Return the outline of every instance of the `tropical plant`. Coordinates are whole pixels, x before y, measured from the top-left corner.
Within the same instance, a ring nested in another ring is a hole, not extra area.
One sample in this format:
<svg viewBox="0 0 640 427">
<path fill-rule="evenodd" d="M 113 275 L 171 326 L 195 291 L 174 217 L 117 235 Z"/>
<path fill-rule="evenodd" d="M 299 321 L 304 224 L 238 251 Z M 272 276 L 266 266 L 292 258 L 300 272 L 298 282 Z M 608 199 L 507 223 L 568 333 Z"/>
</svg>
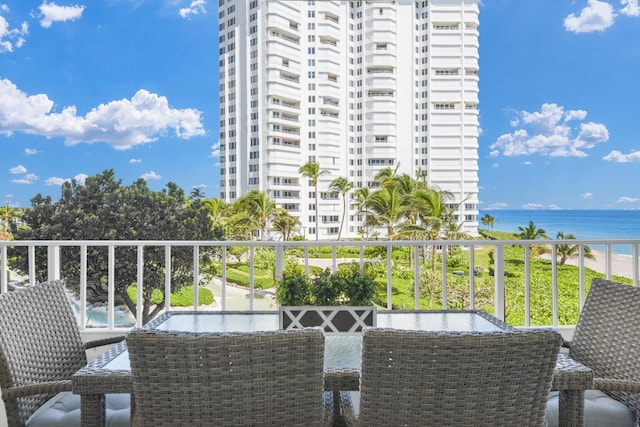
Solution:
<svg viewBox="0 0 640 427">
<path fill-rule="evenodd" d="M 221 198 L 217 197 L 212 199 L 203 199 L 202 204 L 208 215 L 211 225 L 212 231 L 215 237 L 220 239 L 224 239 L 227 237 L 225 228 L 229 219 L 229 213 L 230 207 Z"/>
<path fill-rule="evenodd" d="M 287 211 L 283 211 L 276 213 L 272 220 L 272 224 L 271 230 L 280 233 L 284 241 L 291 240 L 292 236 L 299 230 L 300 226 L 300 222 L 299 217 L 291 216 Z"/>
<path fill-rule="evenodd" d="M 549 239 L 544 229 L 537 228 L 533 221 L 530 221 L 527 227 L 518 226 L 519 233 L 515 236 L 522 240 L 526 240 Z M 531 255 L 537 256 L 545 252 L 546 248 L 542 246 L 533 246 L 531 249 Z"/>
<path fill-rule="evenodd" d="M 248 213 L 250 218 L 252 218 L 260 233 L 260 240 L 266 240 L 266 233 L 268 225 L 274 216 L 283 212 L 283 209 L 277 207 L 275 202 L 268 197 L 266 193 L 255 190 L 251 190 L 234 202 L 236 212 L 241 211 Z"/>
<path fill-rule="evenodd" d="M 367 187 L 363 187 L 358 189 L 354 192 L 356 201 L 355 206 L 356 206 L 358 215 L 364 215 L 363 227 L 365 236 L 365 239 L 369 240 L 369 230 L 370 220 L 368 222 L 369 208 L 371 201 L 371 197 L 373 193 Z"/>
<path fill-rule="evenodd" d="M 485 214 L 481 219 L 481 223 L 486 226 L 487 226 L 491 229 L 493 229 L 494 226 L 497 221 L 496 220 L 494 216 L 487 214 Z"/>
<path fill-rule="evenodd" d="M 10 232 L 11 225 L 16 223 L 16 221 L 20 219 L 22 215 L 22 210 L 18 208 L 11 207 L 7 204 L 4 206 L 0 206 L 0 222 L 1 226 L 0 231 Z"/>
<path fill-rule="evenodd" d="M 343 209 L 339 231 L 338 236 L 338 240 L 340 240 L 345 218 L 347 213 L 347 195 L 352 188 L 354 187 L 353 183 L 349 182 L 345 177 L 339 177 L 332 181 L 328 189 L 341 194 L 343 202 Z"/>
<path fill-rule="evenodd" d="M 285 270 L 281 279 L 277 281 L 275 296 L 277 301 L 280 305 L 291 306 L 301 306 L 310 303 L 310 288 L 311 284 L 309 279 L 306 275 L 302 266 L 296 263 L 290 263 L 285 265 Z"/>
<path fill-rule="evenodd" d="M 299 168 L 299 172 L 305 177 L 309 178 L 311 184 L 314 188 L 315 202 L 315 239 L 318 240 L 319 238 L 319 198 L 318 185 L 319 177 L 324 174 L 328 173 L 328 171 L 320 170 L 319 164 L 313 161 L 309 161 Z"/>
<path fill-rule="evenodd" d="M 396 187 L 392 186 L 385 186 L 373 193 L 370 198 L 369 205 L 369 211 L 371 215 L 368 217 L 369 223 L 379 226 L 385 226 L 388 240 L 393 240 L 395 235 L 395 227 L 402 220 L 404 210 L 402 196 Z"/>
<path fill-rule="evenodd" d="M 565 244 L 558 244 L 556 248 L 556 252 L 559 259 L 559 264 L 564 265 L 568 258 L 573 258 L 579 255 L 580 249 L 579 245 Z M 557 234 L 557 240 L 575 240 L 576 238 L 574 234 L 570 234 L 565 235 L 561 230 Z M 590 247 L 585 245 L 583 250 L 585 258 L 591 259 L 595 259 Z"/>
</svg>

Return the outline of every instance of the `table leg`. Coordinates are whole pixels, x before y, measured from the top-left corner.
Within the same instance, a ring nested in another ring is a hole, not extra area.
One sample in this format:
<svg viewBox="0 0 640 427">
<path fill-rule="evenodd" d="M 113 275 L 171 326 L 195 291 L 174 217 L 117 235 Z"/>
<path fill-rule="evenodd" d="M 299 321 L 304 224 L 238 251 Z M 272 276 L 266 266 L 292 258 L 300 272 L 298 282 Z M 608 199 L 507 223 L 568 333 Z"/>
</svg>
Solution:
<svg viewBox="0 0 640 427">
<path fill-rule="evenodd" d="M 105 418 L 106 414 L 105 409 L 105 396 L 102 394 L 93 394 L 89 395 L 81 395 L 81 427 L 105 427 Z"/>
<path fill-rule="evenodd" d="M 559 395 L 559 425 L 562 427 L 579 427 L 584 426 L 584 390 L 560 390 Z"/>
</svg>

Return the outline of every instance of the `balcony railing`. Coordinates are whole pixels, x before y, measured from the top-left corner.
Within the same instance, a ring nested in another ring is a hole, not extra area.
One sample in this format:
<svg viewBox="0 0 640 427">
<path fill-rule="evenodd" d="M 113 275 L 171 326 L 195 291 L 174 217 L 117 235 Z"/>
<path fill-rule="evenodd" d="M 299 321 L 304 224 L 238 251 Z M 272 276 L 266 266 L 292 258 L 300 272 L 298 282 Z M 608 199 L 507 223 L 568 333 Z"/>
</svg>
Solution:
<svg viewBox="0 0 640 427">
<path fill-rule="evenodd" d="M 116 270 L 116 251 L 122 247 L 135 248 L 137 271 L 135 286 L 137 297 L 135 325 L 142 326 L 144 283 L 151 279 L 145 277 L 145 252 L 164 247 L 164 265 L 159 266 L 165 281 L 160 286 L 166 296 L 165 307 L 170 307 L 172 254 L 179 248 L 189 248 L 193 269 L 194 303 L 190 310 L 204 310 L 197 305 L 204 255 L 220 264 L 215 278 L 220 285 L 217 310 L 235 310 L 239 307 L 230 307 L 228 295 L 239 290 L 228 279 L 230 272 L 229 266 L 234 258 L 247 266 L 249 286 L 242 290 L 246 310 L 277 308 L 275 300 L 269 308 L 263 307 L 265 295 L 272 297 L 273 290 L 264 291 L 256 286 L 256 261 L 258 252 L 267 247 L 274 250 L 273 274 L 276 279 L 282 277 L 286 257 L 295 257 L 309 275 L 311 265 L 319 264 L 336 272 L 341 262 L 356 262 L 362 271 L 367 263 L 375 262 L 386 278 L 385 290 L 378 293 L 381 309 L 406 308 L 424 309 L 424 277 L 420 272 L 421 268 L 432 268 L 431 255 L 437 254 L 437 289 L 430 290 L 438 295 L 437 308 L 486 309 L 500 319 L 510 321 L 513 326 L 539 325 L 534 314 L 541 304 L 550 304 L 551 319 L 546 326 L 571 326 L 559 321 L 567 308 L 565 299 L 559 299 L 559 292 L 566 292 L 565 285 L 559 286 L 559 272 L 567 270 L 558 261 L 567 244 L 574 248 L 573 267 L 570 287 L 577 297 L 571 309 L 577 312 L 582 306 L 588 285 L 589 252 L 594 253 L 602 266 L 600 274 L 609 279 L 625 278 L 632 286 L 638 286 L 639 277 L 638 254 L 640 239 L 608 240 L 573 240 L 449 240 L 427 241 L 266 241 L 10 241 L 0 241 L 0 292 L 8 292 L 10 275 L 9 258 L 15 249 L 21 250 L 28 266 L 28 273 L 21 277 L 21 284 L 32 285 L 37 283 L 37 273 L 45 265 L 47 280 L 62 279 L 62 251 L 69 247 L 78 253 L 77 266 L 71 266 L 78 273 L 79 281 L 76 297 L 79 323 L 83 331 L 96 330 L 89 326 L 87 288 L 88 251 L 98 248 L 108 254 L 102 281 L 107 294 L 106 319 L 100 330 L 107 333 L 123 328 L 114 320 L 117 310 L 115 296 Z M 396 265 L 400 256 L 407 266 L 404 271 L 413 286 L 414 307 L 400 307 L 393 304 Z M 546 252 L 545 288 L 549 294 L 540 295 L 531 289 L 538 288 L 541 281 L 537 269 L 533 267 L 534 253 Z M 479 303 L 476 286 L 480 284 L 481 277 L 492 281 L 491 302 Z M 521 265 L 525 273 L 515 286 L 504 286 L 510 279 L 504 263 Z M 465 265 L 447 266 L 452 248 L 462 248 Z M 486 253 L 491 252 L 489 271 L 478 272 L 476 253 Z M 506 303 L 525 314 L 520 319 L 506 319 Z M 522 248 L 522 258 L 515 260 L 504 254 L 514 247 Z M 463 281 L 463 289 L 453 287 L 453 278 Z M 324 258 L 311 257 L 319 249 L 324 249 Z M 399 256 L 393 251 L 399 248 L 410 249 Z M 621 257 L 614 249 L 630 254 Z M 351 254 L 346 258 L 342 253 L 348 249 Z M 238 248 L 247 249 L 238 253 Z"/>
</svg>

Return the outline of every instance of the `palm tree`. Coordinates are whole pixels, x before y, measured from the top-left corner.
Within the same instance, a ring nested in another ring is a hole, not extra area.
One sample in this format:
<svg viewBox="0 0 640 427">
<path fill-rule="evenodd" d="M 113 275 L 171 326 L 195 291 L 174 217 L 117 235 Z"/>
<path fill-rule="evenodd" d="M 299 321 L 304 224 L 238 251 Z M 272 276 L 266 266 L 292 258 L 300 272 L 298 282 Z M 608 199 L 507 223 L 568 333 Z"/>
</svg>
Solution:
<svg viewBox="0 0 640 427">
<path fill-rule="evenodd" d="M 272 200 L 263 192 L 256 190 L 251 190 L 236 201 L 235 205 L 239 208 L 247 212 L 254 220 L 260 232 L 260 240 L 266 240 L 266 235 L 267 225 L 273 216 L 283 211 L 283 209 L 276 207 L 276 203 Z"/>
<path fill-rule="evenodd" d="M 518 226 L 520 233 L 517 234 L 517 237 L 522 240 L 548 239 L 545 230 L 537 228 L 533 221 L 530 221 L 527 227 Z"/>
<path fill-rule="evenodd" d="M 453 198 L 452 194 L 447 191 L 442 191 L 426 188 L 419 191 L 416 195 L 418 202 L 421 207 L 420 216 L 420 220 L 428 227 L 430 239 L 436 241 L 440 239 L 445 224 L 450 222 L 451 213 L 449 208 L 447 202 Z M 436 273 L 436 255 L 437 245 L 434 244 L 432 248 L 432 272 Z"/>
<path fill-rule="evenodd" d="M 397 188 L 390 186 L 386 186 L 376 191 L 372 194 L 369 206 L 372 216 L 368 218 L 373 224 L 385 226 L 387 231 L 388 240 L 392 240 L 395 235 L 394 229 L 398 222 L 402 219 L 404 210 L 402 201 L 402 197 Z"/>
<path fill-rule="evenodd" d="M 300 225 L 300 221 L 298 217 L 293 217 L 287 211 L 282 211 L 274 216 L 271 230 L 280 233 L 284 241 L 290 240 L 293 234 L 299 230 Z"/>
<path fill-rule="evenodd" d="M 208 214 L 209 219 L 211 223 L 211 229 L 218 238 L 225 238 L 225 227 L 228 220 L 229 207 L 221 198 L 217 197 L 216 198 L 203 200 L 203 205 Z"/>
<path fill-rule="evenodd" d="M 6 232 L 10 232 L 10 224 L 16 222 L 22 215 L 22 210 L 18 208 L 12 208 L 8 204 L 0 207 L 0 222 L 2 223 L 2 227 Z"/>
<path fill-rule="evenodd" d="M 492 215 L 486 214 L 481 218 L 481 223 L 486 226 L 487 226 L 491 229 L 492 229 L 496 222 L 495 218 Z"/>
<path fill-rule="evenodd" d="M 575 257 L 579 255 L 579 245 L 563 244 L 557 244 L 557 254 L 560 258 L 559 262 L 561 266 L 564 265 L 567 259 Z M 572 240 L 576 239 L 575 235 L 571 234 L 565 235 L 561 230 L 557 234 L 557 240 Z M 585 245 L 584 248 L 584 257 L 590 259 L 595 259 L 595 257 L 592 253 L 590 247 Z"/>
<path fill-rule="evenodd" d="M 549 239 L 544 229 L 538 229 L 532 220 L 527 227 L 518 226 L 520 233 L 517 234 L 517 237 L 522 240 L 524 240 Z M 538 255 L 543 253 L 547 250 L 543 247 L 539 246 L 533 246 L 531 253 L 533 255 Z"/>
<path fill-rule="evenodd" d="M 365 232 L 365 237 L 368 241 L 369 237 L 369 224 L 368 220 L 369 208 L 371 201 L 371 197 L 373 193 L 366 187 L 358 188 L 355 192 L 355 197 L 356 201 L 355 205 L 358 210 L 357 215 L 364 214 L 364 221 L 363 221 Z"/>
<path fill-rule="evenodd" d="M 347 213 L 347 193 L 355 186 L 344 177 L 339 177 L 332 181 L 328 189 L 335 192 L 339 192 L 342 196 L 343 202 L 343 211 L 339 230 L 338 237 L 338 241 L 340 240 L 345 218 Z"/>
<path fill-rule="evenodd" d="M 319 215 L 318 217 L 319 205 L 318 180 L 321 175 L 328 173 L 327 171 L 320 170 L 320 167 L 318 163 L 313 161 L 310 161 L 305 164 L 299 168 L 299 172 L 305 177 L 309 178 L 312 186 L 314 186 L 315 200 L 315 237 L 317 241 L 319 237 Z"/>
</svg>

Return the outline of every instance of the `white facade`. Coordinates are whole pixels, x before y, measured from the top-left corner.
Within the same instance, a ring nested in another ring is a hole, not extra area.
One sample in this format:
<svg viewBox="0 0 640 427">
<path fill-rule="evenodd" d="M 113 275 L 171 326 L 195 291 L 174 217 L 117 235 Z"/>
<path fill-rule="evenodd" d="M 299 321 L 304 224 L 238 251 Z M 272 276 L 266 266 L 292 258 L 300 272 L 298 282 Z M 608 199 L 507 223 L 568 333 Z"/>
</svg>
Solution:
<svg viewBox="0 0 640 427">
<path fill-rule="evenodd" d="M 329 171 L 319 179 L 319 239 L 336 239 L 343 210 L 341 196 L 331 196 L 327 189 L 334 178 L 345 177 L 357 188 L 371 186 L 377 173 L 387 166 L 414 177 L 423 174 L 429 186 L 453 193 L 457 220 L 464 223 L 461 230 L 476 236 L 478 223 L 478 0 L 372 0 L 368 1 L 238 0 L 219 0 L 221 197 L 229 203 L 252 189 L 264 191 L 291 215 L 300 217 L 303 233 L 307 239 L 315 239 L 315 189 L 297 172 L 309 159 L 318 162 L 321 170 Z M 341 237 L 358 237 L 362 220 L 350 206 Z"/>
</svg>

